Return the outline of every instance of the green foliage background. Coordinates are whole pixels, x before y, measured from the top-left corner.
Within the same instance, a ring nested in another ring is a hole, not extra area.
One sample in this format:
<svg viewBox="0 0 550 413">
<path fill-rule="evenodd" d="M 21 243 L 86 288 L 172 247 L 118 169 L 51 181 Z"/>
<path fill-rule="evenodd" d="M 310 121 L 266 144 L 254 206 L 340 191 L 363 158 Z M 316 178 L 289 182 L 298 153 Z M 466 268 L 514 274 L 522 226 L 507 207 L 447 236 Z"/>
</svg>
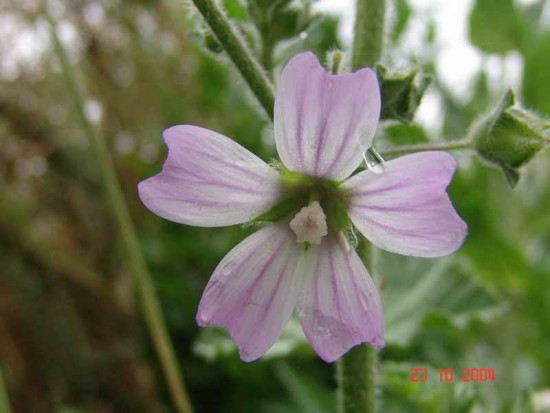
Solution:
<svg viewBox="0 0 550 413">
<path fill-rule="evenodd" d="M 175 224 L 156 217 L 140 205 L 135 184 L 159 171 L 166 150 L 160 136 L 163 128 L 180 122 L 204 126 L 231 137 L 267 161 L 275 156 L 271 127 L 245 85 L 195 11 L 176 0 L 79 0 L 53 3 L 59 30 L 74 34 L 66 41 L 72 62 L 85 88 L 91 115 L 100 106 L 102 115 L 95 125 L 108 141 L 158 294 L 196 412 L 333 412 L 335 408 L 334 368 L 315 357 L 294 321 L 265 359 L 248 364 L 240 361 L 228 336 L 219 330 L 198 330 L 194 318 L 199 298 L 211 272 L 227 251 L 253 230 L 249 228 L 200 229 Z M 101 186 L 97 164 L 75 115 L 54 54 L 48 44 L 32 63 L 21 64 L 16 76 L 0 78 L 0 364 L 13 412 L 170 412 L 172 408 L 158 363 L 140 315 L 127 262 Z M 535 394 L 550 388 L 550 155 L 546 149 L 524 168 L 518 188 L 511 190 L 501 172 L 467 151 L 453 153 L 461 165 L 449 190 L 455 206 L 470 228 L 465 246 L 453 257 L 431 260 L 404 257 L 376 251 L 375 278 L 382 291 L 388 346 L 380 353 L 382 412 L 517 412 L 544 411 L 532 404 Z M 416 11 L 406 0 L 394 0 L 392 24 L 388 26 L 387 56 L 399 56 L 412 68 L 421 61 L 423 74 L 433 79 L 429 90 L 443 101 L 443 137 L 435 137 L 413 121 L 415 102 L 401 101 L 403 112 L 389 111 L 374 140 L 377 147 L 463 138 L 474 119 L 497 104 L 509 85 L 489 88 L 488 73 L 483 67 L 467 100 L 459 99 L 436 77 L 437 31 L 429 32 L 423 55 L 403 55 L 402 40 Z M 540 0 L 525 6 L 510 0 L 476 0 L 470 16 L 470 42 L 497 61 L 507 53 L 518 53 L 524 65 L 520 101 L 545 116 L 550 116 L 550 29 L 541 23 L 541 15 L 550 12 L 550 3 Z M 312 50 L 322 59 L 340 45 L 337 18 L 313 14 L 308 1 L 280 2 L 225 0 L 223 4 L 274 78 L 287 58 L 302 50 Z M 10 1 L 0 7 L 0 18 L 16 23 L 16 32 L 35 31 L 39 39 L 47 37 L 38 3 Z M 453 367 L 458 377 L 464 367 L 495 367 L 496 381 L 489 383 L 439 383 L 438 368 Z M 411 367 L 429 367 L 428 383 L 410 383 Z M 2 42 L 0 58 L 8 55 L 10 44 Z M 426 26 L 434 27 L 430 16 L 423 16 Z M 89 18 L 100 12 L 101 20 Z"/>
</svg>

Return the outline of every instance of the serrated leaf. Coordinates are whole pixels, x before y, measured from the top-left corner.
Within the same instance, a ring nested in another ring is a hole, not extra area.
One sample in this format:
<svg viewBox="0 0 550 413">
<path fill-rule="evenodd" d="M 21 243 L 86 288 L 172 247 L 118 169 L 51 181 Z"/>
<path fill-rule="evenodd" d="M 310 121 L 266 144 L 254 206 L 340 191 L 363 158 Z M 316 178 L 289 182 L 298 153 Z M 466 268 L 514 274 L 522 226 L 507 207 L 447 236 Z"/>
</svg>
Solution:
<svg viewBox="0 0 550 413">
<path fill-rule="evenodd" d="M 301 413 L 331 413 L 333 410 L 332 406 L 335 404 L 334 395 L 329 388 L 321 385 L 320 383 L 284 362 L 278 362 L 275 368 L 276 375 L 285 388 Z"/>
<path fill-rule="evenodd" d="M 473 269 L 455 257 L 436 260 L 426 260 L 415 258 L 399 256 L 382 252 L 379 268 L 384 281 L 384 286 L 382 298 L 385 320 L 385 338 L 387 343 L 402 346 L 407 345 L 416 332 L 425 316 L 430 312 L 439 312 L 451 318 L 456 322 L 463 323 L 474 317 L 485 317 L 498 307 L 499 303 L 492 292 L 480 282 L 472 276 Z"/>
</svg>

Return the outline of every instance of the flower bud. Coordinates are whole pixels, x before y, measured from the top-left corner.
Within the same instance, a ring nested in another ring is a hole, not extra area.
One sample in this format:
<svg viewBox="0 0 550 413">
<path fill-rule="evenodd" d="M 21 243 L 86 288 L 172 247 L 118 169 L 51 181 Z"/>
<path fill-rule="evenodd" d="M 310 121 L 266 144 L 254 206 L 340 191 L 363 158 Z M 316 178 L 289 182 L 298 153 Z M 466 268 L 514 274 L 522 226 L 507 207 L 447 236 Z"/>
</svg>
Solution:
<svg viewBox="0 0 550 413">
<path fill-rule="evenodd" d="M 377 66 L 377 73 L 381 89 L 382 98 L 381 119 L 385 120 L 392 119 L 400 121 L 407 124 L 412 122 L 415 113 L 420 103 L 424 93 L 431 82 L 431 77 L 422 73 L 417 70 L 413 70 L 407 73 L 388 73 L 388 70 L 382 66 Z"/>
<path fill-rule="evenodd" d="M 249 14 L 252 21 L 259 30 L 263 38 L 263 42 L 267 42 L 273 47 L 279 42 L 299 36 L 301 32 L 305 31 L 313 21 L 315 17 L 308 2 L 294 2 L 290 0 L 253 0 L 248 3 Z"/>
<path fill-rule="evenodd" d="M 488 114 L 472 125 L 470 134 L 473 140 L 474 146 L 480 156 L 488 161 L 501 167 L 509 183 L 513 188 L 520 178 L 518 168 L 530 161 L 549 141 L 548 135 L 550 123 L 533 112 L 522 108 L 516 104 L 513 92 L 509 91 L 494 112 Z"/>
<path fill-rule="evenodd" d="M 336 75 L 348 71 L 346 65 L 347 67 L 346 57 L 344 52 L 338 49 L 327 52 L 326 61 L 326 70 L 331 74 Z"/>
<path fill-rule="evenodd" d="M 223 47 L 216 38 L 213 33 L 209 32 L 207 32 L 204 36 L 204 44 L 209 52 L 216 54 L 219 54 L 223 52 Z"/>
</svg>

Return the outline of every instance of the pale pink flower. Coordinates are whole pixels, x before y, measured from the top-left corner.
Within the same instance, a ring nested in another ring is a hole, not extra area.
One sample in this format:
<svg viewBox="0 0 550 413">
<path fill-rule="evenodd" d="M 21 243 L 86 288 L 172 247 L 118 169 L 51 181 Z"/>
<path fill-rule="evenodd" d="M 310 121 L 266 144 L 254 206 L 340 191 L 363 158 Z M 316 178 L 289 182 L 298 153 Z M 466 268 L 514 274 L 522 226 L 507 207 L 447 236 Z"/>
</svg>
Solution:
<svg viewBox="0 0 550 413">
<path fill-rule="evenodd" d="M 378 292 L 363 263 L 342 232 L 334 211 L 335 202 L 344 206 L 353 224 L 367 239 L 380 248 L 407 255 L 434 257 L 450 254 L 458 249 L 466 235 L 466 226 L 454 209 L 445 190 L 457 166 L 451 156 L 443 152 L 423 152 L 384 162 L 381 171 L 366 170 L 349 177 L 363 161 L 363 149 L 371 146 L 380 111 L 380 92 L 375 74 L 368 67 L 351 74 L 328 75 L 312 53 L 303 53 L 293 58 L 284 68 L 277 89 L 274 118 L 275 141 L 280 158 L 288 170 L 310 178 L 310 185 L 299 189 L 310 194 L 303 202 L 278 222 L 266 225 L 231 250 L 216 268 L 203 294 L 196 319 L 200 326 L 226 326 L 239 349 L 242 360 L 250 361 L 262 356 L 275 342 L 295 310 L 306 337 L 321 358 L 329 362 L 336 360 L 352 347 L 363 342 L 383 347 L 383 316 Z M 165 130 L 163 136 L 170 151 L 161 173 L 138 184 L 140 197 L 149 209 L 164 218 L 188 225 L 214 227 L 245 223 L 264 213 L 293 193 L 281 180 L 281 174 L 234 141 L 213 131 L 190 125 L 180 125 Z"/>
</svg>

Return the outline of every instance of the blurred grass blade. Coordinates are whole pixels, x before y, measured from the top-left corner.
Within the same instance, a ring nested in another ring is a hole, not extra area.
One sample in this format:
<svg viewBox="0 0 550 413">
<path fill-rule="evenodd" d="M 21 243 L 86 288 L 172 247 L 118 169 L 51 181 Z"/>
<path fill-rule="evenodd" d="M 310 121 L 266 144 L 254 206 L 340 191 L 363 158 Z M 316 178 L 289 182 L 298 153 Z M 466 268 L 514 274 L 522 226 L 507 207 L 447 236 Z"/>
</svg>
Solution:
<svg viewBox="0 0 550 413">
<path fill-rule="evenodd" d="M 383 301 L 385 312 L 385 338 L 388 343 L 405 346 L 414 335 L 428 312 L 436 312 L 444 315 L 457 325 L 463 325 L 471 318 L 487 319 L 499 314 L 505 307 L 484 284 L 477 280 L 472 274 L 473 269 L 466 263 L 454 257 L 440 259 L 434 262 L 428 262 L 424 260 L 381 253 L 382 264 L 378 268 L 383 268 L 386 287 L 383 292 Z"/>
<path fill-rule="evenodd" d="M 58 36 L 56 23 L 49 12 L 48 1 L 44 0 L 43 4 L 44 14 L 49 26 L 51 39 L 56 54 L 60 62 L 63 76 L 72 101 L 77 119 L 90 142 L 92 148 L 95 152 L 106 192 L 114 216 L 119 226 L 120 234 L 140 296 L 140 300 L 145 321 L 161 363 L 173 402 L 178 411 L 182 413 L 191 413 L 192 409 L 183 379 L 178 369 L 178 365 L 174 350 L 170 341 L 167 327 L 164 320 L 152 280 L 147 268 L 145 261 L 129 211 L 106 143 L 102 135 L 97 132 L 86 115 L 84 107 L 84 99 L 75 72 L 68 59 L 65 49 Z"/>
<path fill-rule="evenodd" d="M 237 68 L 264 109 L 267 115 L 271 120 L 273 119 L 274 97 L 273 85 L 266 74 L 264 69 L 260 64 L 237 29 L 232 24 L 221 7 L 215 1 L 209 0 L 193 0 L 193 2 L 222 46 Z"/>
<path fill-rule="evenodd" d="M 10 405 L 8 393 L 6 385 L 4 378 L 3 370 L 4 369 L 0 368 L 0 412 L 5 413 L 11 413 L 12 411 Z"/>
<path fill-rule="evenodd" d="M 326 388 L 321 388 L 317 382 L 293 369 L 289 364 L 281 361 L 275 367 L 275 372 L 280 381 L 287 390 L 291 398 L 295 403 L 301 413 L 330 413 L 334 410 L 330 408 L 335 402 Z"/>
</svg>

